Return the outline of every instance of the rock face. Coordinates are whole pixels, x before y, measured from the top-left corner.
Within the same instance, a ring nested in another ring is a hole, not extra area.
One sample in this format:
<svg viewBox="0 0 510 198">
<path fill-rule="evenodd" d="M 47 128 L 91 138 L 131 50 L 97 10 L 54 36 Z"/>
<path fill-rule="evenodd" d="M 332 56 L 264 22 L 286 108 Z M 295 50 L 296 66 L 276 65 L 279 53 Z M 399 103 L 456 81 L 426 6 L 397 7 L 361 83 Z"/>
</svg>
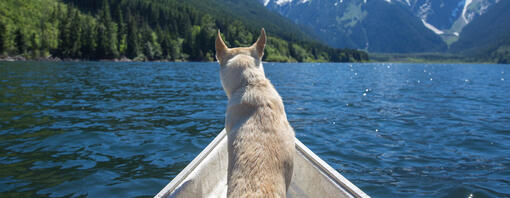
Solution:
<svg viewBox="0 0 510 198">
<path fill-rule="evenodd" d="M 463 27 L 477 17 L 485 13 L 488 7 L 501 0 L 258 0 L 267 8 L 276 12 L 307 28 L 321 40 L 333 47 L 363 49 L 372 52 L 397 52 L 401 53 L 412 52 L 441 51 L 446 50 L 448 44 L 456 41 Z"/>
<path fill-rule="evenodd" d="M 475 18 L 485 13 L 489 7 L 500 0 L 407 0 L 398 0 L 402 3 L 407 4 L 416 16 L 437 28 L 438 29 L 443 31 L 448 30 L 458 32 L 460 32 L 465 25 L 469 23 Z"/>
</svg>

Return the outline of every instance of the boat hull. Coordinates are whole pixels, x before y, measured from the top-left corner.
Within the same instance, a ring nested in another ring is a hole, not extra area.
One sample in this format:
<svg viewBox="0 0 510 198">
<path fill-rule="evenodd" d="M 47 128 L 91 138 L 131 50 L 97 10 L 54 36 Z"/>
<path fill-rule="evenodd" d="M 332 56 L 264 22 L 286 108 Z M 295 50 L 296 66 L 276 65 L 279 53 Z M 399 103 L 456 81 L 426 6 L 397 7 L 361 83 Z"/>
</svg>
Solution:
<svg viewBox="0 0 510 198">
<path fill-rule="evenodd" d="M 226 197 L 227 187 L 227 174 L 228 164 L 227 141 L 226 131 L 224 129 L 193 161 L 189 164 L 166 186 L 155 196 L 156 198 L 177 197 Z M 292 181 L 287 193 L 287 197 L 292 198 L 309 198 L 321 197 L 326 198 L 359 197 L 368 198 L 369 196 L 362 191 L 321 159 L 316 155 L 296 138 L 296 151 Z"/>
</svg>

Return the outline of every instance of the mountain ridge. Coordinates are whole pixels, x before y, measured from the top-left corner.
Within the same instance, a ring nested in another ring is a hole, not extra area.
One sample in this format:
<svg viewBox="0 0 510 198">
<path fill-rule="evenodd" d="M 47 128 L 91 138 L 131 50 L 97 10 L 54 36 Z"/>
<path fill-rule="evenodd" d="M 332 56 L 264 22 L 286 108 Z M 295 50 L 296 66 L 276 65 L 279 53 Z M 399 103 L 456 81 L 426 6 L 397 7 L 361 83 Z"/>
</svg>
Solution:
<svg viewBox="0 0 510 198">
<path fill-rule="evenodd" d="M 340 0 L 316 0 L 312 1 L 306 0 L 291 1 L 293 0 L 263 1 L 258 2 L 263 3 L 268 8 L 281 14 L 291 19 L 296 23 L 312 28 L 322 41 L 334 47 L 341 48 L 349 48 L 362 49 L 371 52 L 395 52 L 404 53 L 430 51 L 445 51 L 446 47 L 441 40 L 441 38 L 422 25 L 422 22 L 418 19 L 407 9 L 403 5 L 384 0 Z"/>
<path fill-rule="evenodd" d="M 265 7 L 281 14 L 298 24 L 304 25 L 314 30 L 315 35 L 319 35 L 322 41 L 334 47 L 347 47 L 366 50 L 370 52 L 397 53 L 436 52 L 445 51 L 452 43 L 456 42 L 463 28 L 473 20 L 482 15 L 493 5 L 501 0 L 312 0 L 257 0 Z M 381 36 L 375 35 L 367 37 L 366 32 L 374 33 L 372 26 L 387 26 L 375 34 L 382 34 Z M 402 39 L 413 42 L 414 47 L 404 46 L 400 43 Z M 366 22 L 370 14 L 381 18 L 374 18 Z M 385 37 L 386 42 L 379 41 L 378 37 Z M 436 36 L 430 35 L 424 28 L 433 32 Z M 410 33 L 420 34 L 413 38 Z M 384 34 L 400 35 L 393 37 Z M 393 19 L 385 15 L 393 15 Z M 441 41 L 436 38 L 441 37 Z M 392 45 L 396 47 L 387 47 Z"/>
</svg>

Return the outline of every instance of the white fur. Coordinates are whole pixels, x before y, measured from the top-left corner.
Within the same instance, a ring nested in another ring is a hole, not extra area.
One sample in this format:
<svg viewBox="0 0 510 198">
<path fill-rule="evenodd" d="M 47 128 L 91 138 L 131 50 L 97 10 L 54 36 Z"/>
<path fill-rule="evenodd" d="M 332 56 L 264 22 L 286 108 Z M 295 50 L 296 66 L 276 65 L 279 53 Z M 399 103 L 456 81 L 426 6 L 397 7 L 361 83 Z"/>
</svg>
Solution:
<svg viewBox="0 0 510 198">
<path fill-rule="evenodd" d="M 228 169 L 228 197 L 286 197 L 286 192 L 289 186 L 293 170 L 293 162 L 295 150 L 294 132 L 287 120 L 282 100 L 280 96 L 265 75 L 261 60 L 265 43 L 265 31 L 252 47 L 228 49 L 219 35 L 216 42 L 217 58 L 221 66 L 220 73 L 221 82 L 229 100 L 226 114 L 225 125 L 227 131 L 229 164 Z"/>
</svg>

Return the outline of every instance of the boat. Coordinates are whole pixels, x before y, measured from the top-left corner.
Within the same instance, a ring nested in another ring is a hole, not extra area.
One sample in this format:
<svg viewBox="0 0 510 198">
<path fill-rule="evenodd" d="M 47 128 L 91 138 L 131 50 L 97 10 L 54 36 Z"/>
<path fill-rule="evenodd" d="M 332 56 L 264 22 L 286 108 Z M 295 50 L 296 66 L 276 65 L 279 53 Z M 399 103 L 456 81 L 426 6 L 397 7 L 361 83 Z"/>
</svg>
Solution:
<svg viewBox="0 0 510 198">
<path fill-rule="evenodd" d="M 206 197 L 226 197 L 227 191 L 227 169 L 228 165 L 227 138 L 225 128 L 213 141 L 168 184 L 155 196 L 155 198 Z M 330 166 L 315 154 L 296 138 L 295 140 L 296 152 L 294 163 L 293 177 L 287 193 L 287 198 L 327 198 L 331 197 L 340 198 L 369 198 L 369 196 Z"/>
</svg>

